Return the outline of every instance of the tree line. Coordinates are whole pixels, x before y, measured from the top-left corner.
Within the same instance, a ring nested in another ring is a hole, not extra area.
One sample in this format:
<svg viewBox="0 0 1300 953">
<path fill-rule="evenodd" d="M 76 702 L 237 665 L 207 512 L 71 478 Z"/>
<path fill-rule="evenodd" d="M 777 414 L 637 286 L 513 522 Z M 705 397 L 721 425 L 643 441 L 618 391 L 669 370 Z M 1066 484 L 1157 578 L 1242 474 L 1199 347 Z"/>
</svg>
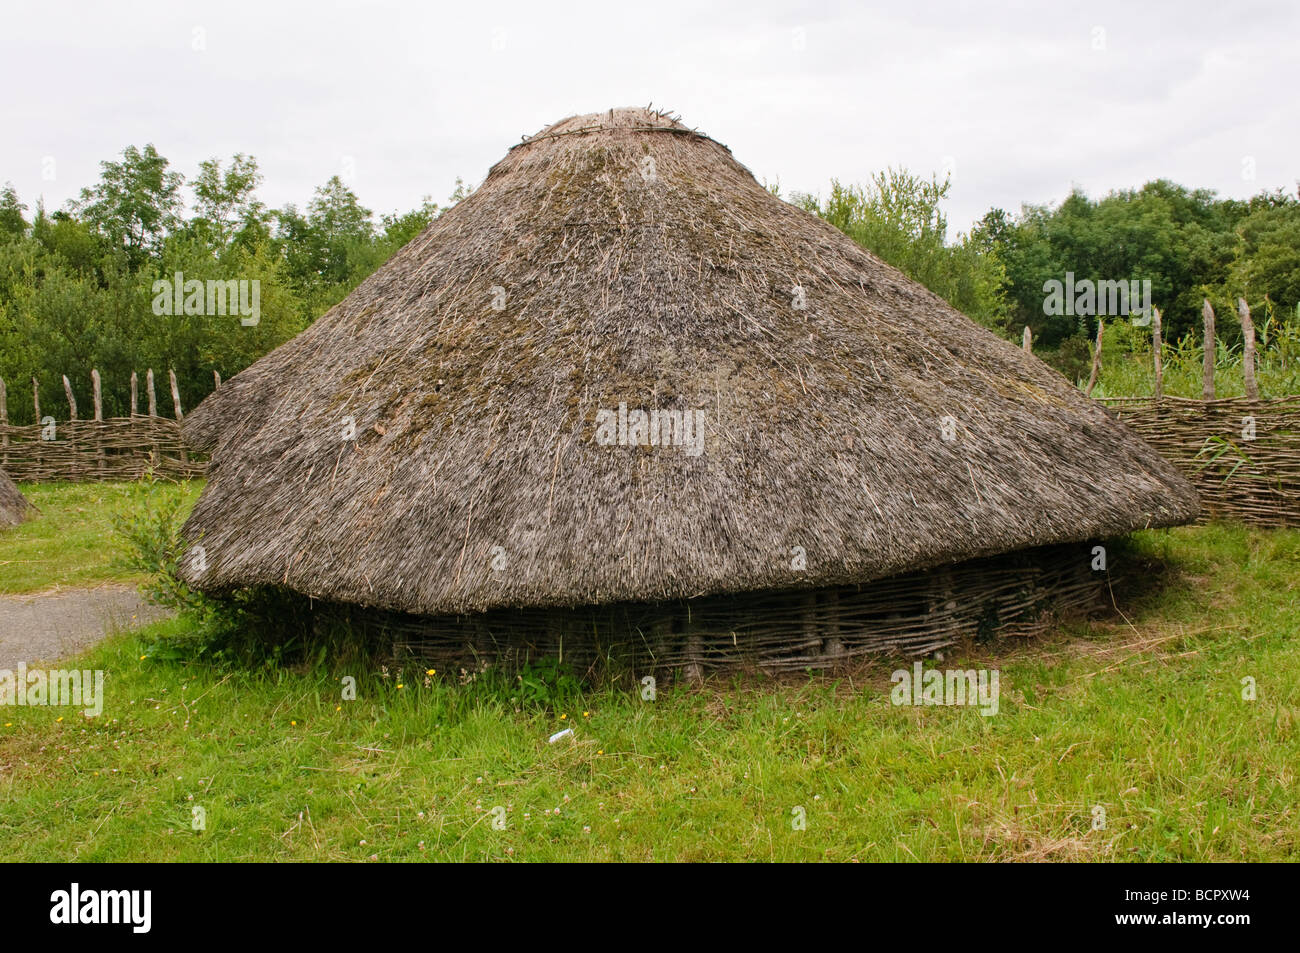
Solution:
<svg viewBox="0 0 1300 953">
<path fill-rule="evenodd" d="M 993 207 L 967 232 L 948 242 L 942 205 L 951 183 L 888 169 L 862 187 L 833 182 L 826 198 L 795 194 L 793 201 L 822 217 L 974 319 L 1016 341 L 1027 325 L 1035 340 L 1035 352 L 1076 380 L 1087 368 L 1097 315 L 1046 313 L 1052 283 L 1064 283 L 1068 275 L 1094 282 L 1150 282 L 1151 304 L 1161 312 L 1165 340 L 1175 347 L 1200 331 L 1203 302 L 1208 299 L 1219 314 L 1236 315 L 1238 298 L 1246 300 L 1266 338 L 1295 338 L 1300 329 L 1300 201 L 1281 190 L 1263 191 L 1246 200 L 1222 199 L 1208 189 L 1191 189 L 1163 179 L 1094 199 L 1077 190 L 1057 206 L 1024 205 L 1015 214 Z M 1111 338 L 1131 349 L 1150 345 L 1150 330 L 1141 318 L 1124 321 L 1125 332 Z M 1219 321 L 1219 335 L 1229 350 L 1240 346 L 1236 321 Z"/>
<path fill-rule="evenodd" d="M 89 406 L 91 367 L 102 373 L 105 416 L 121 416 L 129 412 L 127 383 L 132 372 L 176 370 L 185 407 L 192 407 L 213 388 L 213 370 L 227 378 L 307 327 L 469 190 L 458 180 L 446 207 L 427 199 L 407 213 L 375 216 L 337 175 L 318 187 L 305 207 L 267 208 L 257 196 L 263 177 L 253 156 L 237 154 L 227 162 L 208 159 L 187 179 L 150 145 L 126 148 L 118 158 L 101 163 L 101 178 L 63 208 L 49 213 L 39 200 L 31 214 L 11 184 L 0 191 L 0 375 L 10 387 L 9 413 L 12 424 L 31 423 L 32 401 L 17 399 L 35 377 L 43 395 L 62 395 L 62 375 L 69 375 L 79 405 Z M 261 311 L 255 325 L 222 315 L 176 313 L 161 318 L 155 311 L 157 280 L 172 281 L 179 272 L 187 282 L 258 281 Z"/>
</svg>

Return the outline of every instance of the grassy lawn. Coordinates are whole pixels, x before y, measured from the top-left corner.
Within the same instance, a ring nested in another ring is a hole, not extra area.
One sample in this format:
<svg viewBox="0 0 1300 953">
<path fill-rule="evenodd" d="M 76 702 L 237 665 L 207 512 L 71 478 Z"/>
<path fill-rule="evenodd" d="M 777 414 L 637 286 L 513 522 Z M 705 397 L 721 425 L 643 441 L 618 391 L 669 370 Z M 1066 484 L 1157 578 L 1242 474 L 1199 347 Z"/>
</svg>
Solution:
<svg viewBox="0 0 1300 953">
<path fill-rule="evenodd" d="M 107 583 L 139 583 L 143 578 L 118 565 L 122 550 L 113 532 L 113 514 L 131 507 L 139 489 L 135 483 L 43 483 L 21 485 L 21 492 L 41 511 L 39 517 L 0 534 L 0 594 L 28 593 L 58 587 L 92 586 Z M 159 485 L 159 493 L 181 497 L 191 506 L 202 489 L 202 480 Z"/>
<path fill-rule="evenodd" d="M 0 851 L 7 860 L 912 860 L 1280 860 L 1300 853 L 1300 813 L 1294 793 L 1300 766 L 1300 592 L 1300 533 L 1215 526 L 1138 534 L 1134 548 L 1112 557 L 1136 567 L 1163 564 L 1162 580 L 1121 603 L 1127 617 L 1070 625 L 1035 643 L 1013 642 L 990 652 L 950 654 L 941 667 L 995 667 L 1001 671 L 1001 711 L 987 719 L 971 708 L 897 707 L 889 702 L 891 663 L 839 678 L 721 678 L 698 690 L 663 689 L 654 702 L 608 687 L 546 709 L 518 709 L 507 693 L 406 673 L 353 670 L 324 661 L 294 669 L 220 670 L 166 656 L 156 640 L 185 630 L 183 618 L 105 642 L 80 663 L 107 671 L 105 713 L 91 720 L 72 708 L 0 708 Z M 65 488 L 31 493 L 37 505 L 75 523 L 76 543 L 45 548 L 80 558 L 81 570 L 57 569 L 58 580 L 96 578 L 95 538 L 101 549 L 111 488 Z M 357 700 L 342 700 L 340 678 L 357 677 Z M 575 737 L 548 745 L 548 735 L 571 725 Z M 1242 678 L 1255 678 L 1257 699 L 1243 700 Z M 206 813 L 206 829 L 192 829 L 196 806 Z"/>
</svg>

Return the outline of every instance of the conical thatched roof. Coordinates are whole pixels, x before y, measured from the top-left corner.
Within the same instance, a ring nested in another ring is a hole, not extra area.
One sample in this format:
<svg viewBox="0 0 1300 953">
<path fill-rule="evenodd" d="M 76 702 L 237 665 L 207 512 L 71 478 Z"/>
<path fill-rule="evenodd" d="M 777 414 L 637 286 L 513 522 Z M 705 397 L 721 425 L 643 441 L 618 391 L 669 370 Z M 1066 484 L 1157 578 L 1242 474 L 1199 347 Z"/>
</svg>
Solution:
<svg viewBox="0 0 1300 953">
<path fill-rule="evenodd" d="M 23 496 L 16 485 L 4 470 L 0 470 L 0 527 L 6 527 L 18 525 L 36 513 L 36 509 Z"/>
<path fill-rule="evenodd" d="M 188 563 L 190 579 L 208 590 L 270 583 L 322 598 L 429 614 L 512 606 L 586 604 L 857 582 L 988 554 L 1186 522 L 1198 512 L 1194 490 L 1168 463 L 1048 366 L 985 330 L 817 218 L 770 195 L 724 146 L 660 114 L 636 109 L 569 118 L 514 147 L 475 193 L 445 214 L 314 325 L 225 384 L 187 420 L 190 439 L 215 448 L 207 486 L 185 529 L 206 558 Z M 704 412 L 703 450 L 604 444 L 597 429 L 618 407 Z"/>
</svg>

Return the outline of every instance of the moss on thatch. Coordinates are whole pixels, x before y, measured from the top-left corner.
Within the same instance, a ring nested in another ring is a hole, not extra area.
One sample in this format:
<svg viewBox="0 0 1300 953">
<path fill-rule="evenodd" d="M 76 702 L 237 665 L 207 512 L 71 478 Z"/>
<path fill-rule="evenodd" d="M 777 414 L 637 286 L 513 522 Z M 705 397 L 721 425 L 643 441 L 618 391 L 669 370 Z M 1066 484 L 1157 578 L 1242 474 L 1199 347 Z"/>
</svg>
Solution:
<svg viewBox="0 0 1300 953">
<path fill-rule="evenodd" d="M 204 557 L 186 561 L 188 579 L 206 591 L 270 584 L 328 600 L 421 614 L 671 600 L 723 593 L 848 585 L 989 555 L 1187 522 L 1198 512 L 1190 484 L 1129 430 L 1045 364 L 980 327 L 824 222 L 766 192 L 725 147 L 661 114 L 635 109 L 571 118 L 514 147 L 471 196 L 447 212 L 314 325 L 222 386 L 186 420 L 189 439 L 215 449 L 207 486 L 185 529 Z M 598 413 L 620 407 L 703 412 L 703 451 L 599 443 Z"/>
<path fill-rule="evenodd" d="M 5 527 L 16 526 L 37 513 L 36 508 L 24 498 L 16 485 L 4 470 L 0 470 L 0 528 Z"/>
</svg>

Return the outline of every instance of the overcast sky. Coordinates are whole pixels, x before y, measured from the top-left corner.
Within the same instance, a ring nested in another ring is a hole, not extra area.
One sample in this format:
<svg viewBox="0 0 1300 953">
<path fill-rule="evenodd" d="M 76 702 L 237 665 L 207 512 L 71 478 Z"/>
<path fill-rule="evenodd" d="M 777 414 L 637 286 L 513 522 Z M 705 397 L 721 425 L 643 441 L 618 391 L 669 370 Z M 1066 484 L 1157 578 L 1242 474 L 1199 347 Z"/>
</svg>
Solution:
<svg viewBox="0 0 1300 953">
<path fill-rule="evenodd" d="M 260 195 L 268 205 L 305 204 L 315 187 L 339 172 L 375 213 L 411 209 L 427 194 L 442 202 L 458 175 L 475 184 L 521 135 L 572 113 L 654 102 L 727 145 L 761 181 L 780 181 L 783 191 L 825 192 L 831 178 L 856 182 L 889 165 L 952 175 L 950 238 L 992 207 L 1058 202 L 1076 185 L 1094 196 L 1160 177 L 1238 197 L 1281 186 L 1293 192 L 1300 177 L 1300 3 L 1194 0 L 1169 3 L 822 3 L 616 0 L 551 8 L 540 2 L 252 2 L 4 2 L 0 49 L 0 96 L 4 104 L 0 181 L 12 181 L 29 207 L 41 195 L 52 210 L 98 178 L 98 162 L 150 141 L 188 177 L 203 158 L 251 152 L 266 176 Z"/>
</svg>

